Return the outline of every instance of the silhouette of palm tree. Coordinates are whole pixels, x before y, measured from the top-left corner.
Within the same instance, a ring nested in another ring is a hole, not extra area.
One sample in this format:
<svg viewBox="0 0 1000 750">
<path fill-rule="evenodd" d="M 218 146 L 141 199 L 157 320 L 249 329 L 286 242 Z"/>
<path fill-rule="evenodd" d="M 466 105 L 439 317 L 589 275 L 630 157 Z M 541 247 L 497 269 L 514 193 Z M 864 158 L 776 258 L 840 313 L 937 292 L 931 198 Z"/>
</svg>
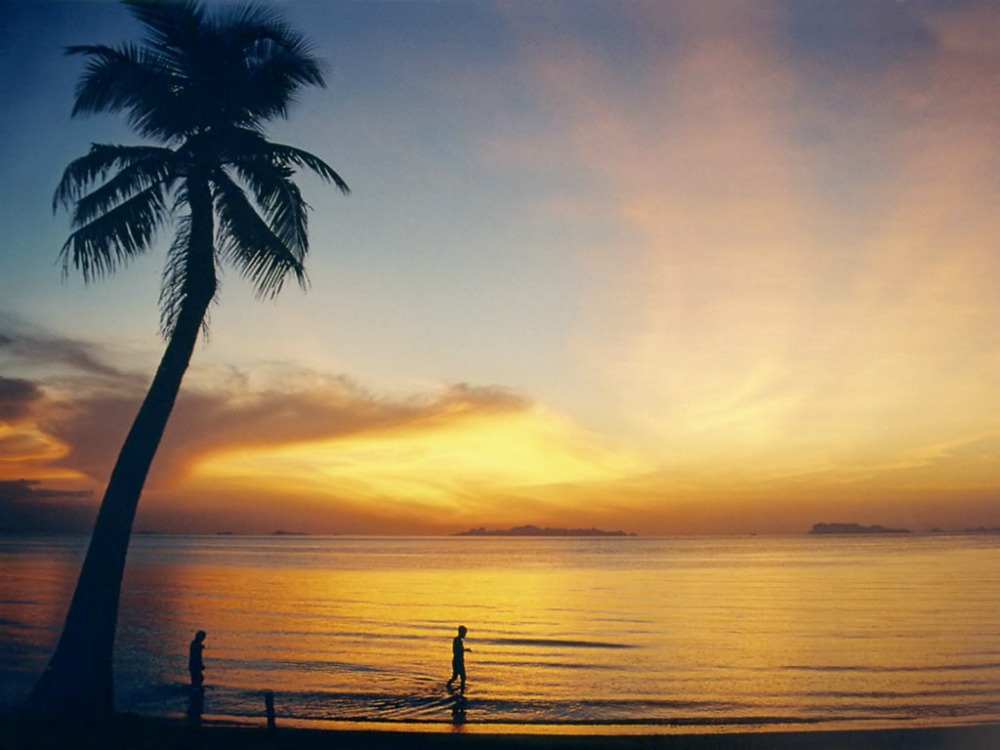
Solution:
<svg viewBox="0 0 1000 750">
<path fill-rule="evenodd" d="M 31 693 L 30 704 L 38 714 L 97 718 L 110 716 L 114 709 L 112 658 L 121 582 L 135 512 L 146 477 L 217 289 L 217 266 L 228 262 L 253 283 L 259 296 L 277 295 L 289 273 L 304 287 L 308 207 L 293 179 L 297 169 L 306 168 L 348 193 L 347 185 L 325 161 L 303 150 L 265 140 L 262 127 L 270 120 L 285 117 L 298 89 L 308 85 L 325 86 L 321 65 L 303 38 L 269 10 L 250 6 L 230 7 L 223 13 L 210 15 L 196 2 L 126 1 L 131 13 L 146 27 L 142 44 L 73 46 L 66 53 L 85 56 L 88 63 L 75 92 L 73 116 L 104 112 L 123 113 L 135 131 L 159 145 L 97 145 L 68 165 L 53 198 L 53 208 L 72 210 L 72 231 L 61 252 L 64 273 L 77 268 L 87 282 L 113 273 L 153 246 L 156 230 L 171 221 L 176 231 L 167 253 L 160 294 L 161 326 L 167 345 L 148 392 L 123 445 L 105 491 L 87 553 L 59 641 L 48 666 Z"/>
</svg>

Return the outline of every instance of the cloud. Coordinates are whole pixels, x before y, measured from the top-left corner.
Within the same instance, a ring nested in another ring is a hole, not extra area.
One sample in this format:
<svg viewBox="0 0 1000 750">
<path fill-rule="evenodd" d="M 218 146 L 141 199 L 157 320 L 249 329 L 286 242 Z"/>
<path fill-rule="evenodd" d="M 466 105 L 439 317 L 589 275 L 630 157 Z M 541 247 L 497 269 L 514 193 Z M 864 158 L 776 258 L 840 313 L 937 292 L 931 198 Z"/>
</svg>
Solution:
<svg viewBox="0 0 1000 750">
<path fill-rule="evenodd" d="M 42 386 L 31 379 L 0 377 L 0 479 L 11 479 L 28 476 L 35 478 L 55 479 L 72 477 L 79 478 L 77 473 L 54 469 L 56 462 L 66 454 L 66 445 L 40 427 L 37 416 L 46 414 L 51 406 L 51 401 Z"/>
<path fill-rule="evenodd" d="M 285 446 L 397 431 L 416 424 L 432 424 L 457 419 L 464 415 L 505 413 L 526 408 L 529 403 L 522 397 L 501 388 L 477 387 L 461 384 L 449 386 L 435 393 L 409 397 L 377 396 L 347 378 L 291 367 L 280 367 L 268 372 L 266 367 L 256 370 L 254 384 L 237 372 L 209 387 L 191 387 L 181 393 L 158 460 L 157 476 L 170 483 L 181 479 L 192 465 L 220 451 L 249 452 Z"/>
<path fill-rule="evenodd" d="M 392 429 L 423 420 L 432 421 L 470 412 L 485 413 L 522 408 L 527 401 L 504 389 L 455 385 L 433 395 L 404 398 L 378 397 L 346 378 L 292 367 L 257 367 L 252 378 L 233 369 L 220 376 L 193 368 L 179 396 L 149 478 L 153 484 L 173 484 L 181 480 L 191 465 L 218 450 L 250 450 Z M 114 376 L 99 383 L 88 380 L 88 387 L 51 399 L 36 415 L 38 431 L 67 448 L 55 465 L 81 473 L 103 482 L 108 474 L 146 391 L 127 378 L 123 381 L 115 370 Z"/>
<path fill-rule="evenodd" d="M 326 499 L 331 519 L 346 509 L 377 516 L 388 513 L 413 528 L 450 528 L 488 516 L 524 520 L 524 514 L 568 517 L 580 512 L 564 501 L 567 488 L 606 483 L 647 469 L 640 460 L 596 435 L 587 433 L 569 420 L 503 391 L 458 386 L 445 389 L 435 396 L 390 407 L 391 419 L 370 420 L 363 428 L 346 431 L 330 430 L 309 440 L 290 441 L 272 445 L 240 446 L 228 441 L 215 453 L 203 451 L 192 468 L 189 482 L 194 492 L 221 487 L 234 496 L 251 487 L 259 493 L 269 491 L 278 503 L 294 498 Z"/>
<path fill-rule="evenodd" d="M 75 480 L 90 486 L 102 482 L 110 470 L 111 464 L 144 392 L 145 378 L 109 364 L 110 353 L 103 346 L 56 335 L 37 326 L 30 326 L 5 313 L 0 313 L 0 361 L 8 370 L 30 375 L 16 378 L 0 377 L 0 477 L 8 480 L 23 477 L 39 480 Z"/>
<path fill-rule="evenodd" d="M 377 395 L 345 377 L 292 366 L 261 365 L 250 370 L 193 368 L 178 399 L 149 476 L 140 510 L 141 523 L 188 531 L 191 517 L 218 519 L 215 528 L 231 528 L 236 517 L 260 531 L 273 506 L 304 515 L 328 530 L 342 530 L 345 522 L 357 530 L 454 527 L 459 518 L 476 521 L 492 513 L 491 503 L 504 503 L 506 513 L 525 512 L 511 521 L 551 521 L 565 505 L 545 492 L 600 482 L 645 469 L 641 461 L 604 437 L 593 434 L 521 394 L 506 388 L 455 384 L 408 396 Z M 37 401 L 18 438 L 23 447 L 1 442 L 8 477 L 31 468 L 34 477 L 74 478 L 86 487 L 103 486 L 145 391 L 116 371 L 105 379 L 80 374 L 87 387 L 73 388 L 74 377 L 60 375 L 58 392 Z M 23 396 L 43 392 L 25 380 L 15 391 Z M 51 449 L 28 455 L 31 441 Z"/>
<path fill-rule="evenodd" d="M 74 374 L 83 374 L 111 378 L 126 378 L 131 376 L 108 363 L 105 353 L 99 345 L 55 335 L 37 327 L 26 324 L 0 309 L 0 357 L 21 366 L 37 366 L 42 365 L 50 371 L 57 367 Z"/>
<path fill-rule="evenodd" d="M 843 510 L 862 520 L 918 526 L 990 525 L 989 504 L 997 441 L 987 430 L 975 440 L 942 442 L 872 472 L 870 455 L 860 454 L 830 475 L 821 461 L 777 470 L 764 459 L 753 476 L 722 470 L 724 456 L 714 463 L 691 461 L 680 445 L 674 463 L 654 461 L 631 445 L 587 430 L 520 393 L 502 388 L 458 384 L 408 397 L 377 395 L 345 377 L 286 366 L 261 366 L 248 371 L 193 369 L 161 445 L 139 512 L 139 527 L 173 531 L 230 530 L 259 533 L 285 527 L 327 533 L 448 533 L 471 526 L 524 524 L 624 527 L 650 533 L 781 530 L 794 531 Z M 88 388 L 30 402 L 35 433 L 22 432 L 19 440 L 39 439 L 58 449 L 46 454 L 0 440 L 0 465 L 8 478 L 27 466 L 34 473 L 3 481 L 4 506 L 16 528 L 84 530 L 92 517 L 91 488 L 102 484 L 143 394 L 140 388 L 115 392 L 116 378 L 97 389 L 88 376 Z M 771 377 L 762 377 L 758 384 L 696 419 L 711 433 L 714 418 L 733 432 L 742 418 L 736 406 L 753 392 L 759 410 L 776 408 L 763 396 Z M 26 396 L 43 392 L 39 384 L 23 383 L 9 390 Z M 921 505 L 905 515 L 906 497 Z M 772 399 L 789 397 L 779 388 Z"/>
<path fill-rule="evenodd" d="M 20 420 L 30 414 L 30 405 L 42 397 L 42 390 L 34 383 L 27 380 L 6 378 L 0 375 L 0 422 L 12 422 Z"/>
<path fill-rule="evenodd" d="M 452 384 L 410 395 L 376 394 L 346 377 L 290 365 L 260 365 L 245 370 L 192 366 L 151 469 L 140 510 L 141 522 L 186 531 L 193 517 L 220 519 L 216 527 L 229 527 L 238 516 L 259 531 L 272 506 L 324 523 L 329 531 L 348 523 L 358 530 L 453 527 L 459 517 L 487 521 L 491 503 L 502 503 L 509 514 L 519 507 L 525 514 L 510 521 L 551 521 L 565 505 L 544 495 L 549 490 L 601 482 L 646 468 L 620 445 L 585 430 L 520 393 L 500 387 Z M 9 326 L 0 345 L 0 355 L 33 376 L 0 380 L 0 409 L 20 421 L 0 433 L 0 473 L 21 501 L 34 496 L 35 517 L 52 509 L 57 496 L 37 489 L 53 481 L 70 482 L 78 492 L 93 492 L 105 483 L 146 389 L 144 378 L 110 365 L 107 351 L 40 331 Z"/>
<path fill-rule="evenodd" d="M 555 170 L 559 160 L 590 173 L 581 181 L 602 190 L 568 192 L 561 208 L 566 215 L 601 216 L 620 227 L 614 242 L 579 249 L 583 262 L 599 255 L 603 287 L 589 305 L 594 317 L 578 344 L 585 366 L 604 383 L 603 402 L 623 429 L 660 454 L 664 467 L 684 473 L 723 473 L 735 479 L 826 474 L 829 482 L 853 463 L 872 473 L 917 464 L 936 446 L 1000 434 L 996 412 L 982 407 L 995 399 L 997 335 L 997 181 L 995 83 L 1000 57 L 995 40 L 1000 18 L 987 4 L 928 5 L 849 3 L 832 11 L 821 4 L 697 3 L 631 4 L 635 45 L 622 59 L 593 53 L 588 47 L 539 46 L 525 65 L 524 84 L 544 90 L 554 126 L 545 140 L 501 138 L 497 149 Z M 670 28 L 669 44 L 648 43 L 660 28 Z"/>
<path fill-rule="evenodd" d="M 91 527 L 96 513 L 96 506 L 92 499 L 92 492 L 85 490 L 61 490 L 41 486 L 39 482 L 25 479 L 12 480 L 0 480 L 0 532 L 59 533 L 88 531 Z"/>
<path fill-rule="evenodd" d="M 892 67 L 932 53 L 937 40 L 920 3 L 872 3 L 865 0 L 842 0 L 835 4 L 820 2 L 800 2 L 788 4 L 783 26 L 796 64 L 813 66 L 811 73 L 820 76 L 828 86 L 836 88 L 849 76 L 871 77 L 880 75 Z"/>
<path fill-rule="evenodd" d="M 180 398 L 175 420 L 158 457 L 159 467 L 151 482 L 153 491 L 164 497 L 211 498 L 211 507 L 247 521 L 279 515 L 272 523 L 280 527 L 289 513 L 309 516 L 311 528 L 360 533 L 415 530 L 457 530 L 462 523 L 500 515 L 517 520 L 549 520 L 577 513 L 560 499 L 564 487 L 602 482 L 647 469 L 640 460 L 606 438 L 586 432 L 575 423 L 508 389 L 457 384 L 412 397 L 377 397 L 347 379 L 285 368 L 268 376 L 280 382 L 280 388 L 248 388 L 242 377 L 217 390 L 191 392 Z M 190 500 L 181 501 L 192 512 Z"/>
</svg>

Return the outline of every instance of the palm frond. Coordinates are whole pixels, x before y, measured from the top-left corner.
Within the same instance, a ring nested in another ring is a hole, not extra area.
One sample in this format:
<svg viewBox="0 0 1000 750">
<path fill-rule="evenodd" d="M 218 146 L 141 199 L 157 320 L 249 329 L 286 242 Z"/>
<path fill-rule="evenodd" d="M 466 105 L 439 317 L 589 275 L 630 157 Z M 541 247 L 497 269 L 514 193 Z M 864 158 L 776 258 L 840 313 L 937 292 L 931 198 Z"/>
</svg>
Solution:
<svg viewBox="0 0 1000 750">
<path fill-rule="evenodd" d="M 249 61 L 245 84 L 248 91 L 252 93 L 249 109 L 253 116 L 253 123 L 262 123 L 275 118 L 287 119 L 290 107 L 296 100 L 297 90 L 306 85 L 325 86 L 322 70 L 316 61 L 281 46 L 259 44 L 258 47 L 274 46 L 269 52 Z"/>
<path fill-rule="evenodd" d="M 162 184 L 156 183 L 124 202 L 79 227 L 71 233 L 61 251 L 64 273 L 68 273 L 70 265 L 80 270 L 87 282 L 114 272 L 118 266 L 147 250 L 155 235 L 156 230 L 166 217 L 166 211 Z"/>
<path fill-rule="evenodd" d="M 211 55 L 200 55 L 197 61 L 211 69 L 212 75 L 199 75 L 192 69 L 192 79 L 201 82 L 190 92 L 203 102 L 210 102 L 218 124 L 236 125 L 260 131 L 264 123 L 277 117 L 285 118 L 299 88 L 310 85 L 325 86 L 322 63 L 314 56 L 304 38 L 292 30 L 270 9 L 252 5 L 235 7 L 233 11 L 203 24 L 202 47 L 213 50 Z"/>
<path fill-rule="evenodd" d="M 73 214 L 73 223 L 77 226 L 85 225 L 144 190 L 156 184 L 162 184 L 164 191 L 169 191 L 175 178 L 173 158 L 144 160 L 129 165 L 88 194 L 78 198 Z"/>
<path fill-rule="evenodd" d="M 245 186 L 253 193 L 256 204 L 261 210 L 267 223 L 284 244 L 301 257 L 308 250 L 308 206 L 304 200 L 298 187 L 292 180 L 294 173 L 291 169 L 261 159 L 240 161 L 234 168 Z"/>
<path fill-rule="evenodd" d="M 285 163 L 307 168 L 321 177 L 324 181 L 333 183 L 345 194 L 350 194 L 350 189 L 347 184 L 334 169 L 327 164 L 320 158 L 304 150 L 282 144 L 268 143 L 268 147 L 276 157 Z"/>
<path fill-rule="evenodd" d="M 238 91 L 247 115 L 246 126 L 257 127 L 265 121 L 278 117 L 285 118 L 299 88 L 312 85 L 325 87 L 323 65 L 303 36 L 294 31 L 269 9 L 251 5 L 238 9 L 220 28 L 224 33 L 224 43 L 242 62 Z"/>
<path fill-rule="evenodd" d="M 189 215 L 177 220 L 175 235 L 167 253 L 161 284 L 159 299 L 161 314 L 161 334 L 168 339 L 173 331 L 187 294 L 188 265 L 186 259 L 189 249 L 191 223 Z"/>
<path fill-rule="evenodd" d="M 288 274 L 293 274 L 301 286 L 307 286 L 307 278 L 303 263 L 303 258 L 307 248 L 287 245 L 282 239 L 255 210 L 243 190 L 224 173 L 218 173 L 213 180 L 216 210 L 219 219 L 220 253 L 256 286 L 256 295 L 273 297 L 279 293 Z"/>
<path fill-rule="evenodd" d="M 90 151 L 84 156 L 73 161 L 67 166 L 54 194 L 52 206 L 54 211 L 61 205 L 69 209 L 88 192 L 95 183 L 105 180 L 108 174 L 116 170 L 126 170 L 140 164 L 146 165 L 143 169 L 156 169 L 159 164 L 167 164 L 175 159 L 175 153 L 168 148 L 145 146 L 126 146 L 103 144 L 92 144 Z"/>
<path fill-rule="evenodd" d="M 205 18 L 204 10 L 195 2 L 188 0 L 173 0 L 167 3 L 160 0 L 123 0 L 123 4 L 127 6 L 134 17 L 146 27 L 146 41 L 152 47 L 162 49 L 183 49 L 191 42 L 192 36 L 204 22 Z"/>
<path fill-rule="evenodd" d="M 217 133 L 219 159 L 221 163 L 238 167 L 245 162 L 266 160 L 276 165 L 308 169 L 319 175 L 325 182 L 332 182 L 345 194 L 350 194 L 350 188 L 337 172 L 320 158 L 306 151 L 290 146 L 267 141 L 259 132 L 245 128 L 233 127 Z"/>
<path fill-rule="evenodd" d="M 85 71 L 76 87 L 73 116 L 103 112 L 115 112 L 126 111 L 128 123 L 143 135 L 173 141 L 183 134 L 183 112 L 176 106 L 175 99 L 181 76 L 161 55 L 147 48 L 131 45 L 114 48 L 103 45 L 67 47 L 67 54 L 83 54 L 89 58 Z"/>
<path fill-rule="evenodd" d="M 191 186 L 189 181 L 183 181 L 174 193 L 173 212 L 179 214 L 175 236 L 168 250 L 160 290 L 161 332 L 166 339 L 171 336 L 190 301 L 194 299 L 198 308 L 206 298 L 206 293 L 214 302 L 219 292 L 217 261 L 214 243 L 206 244 L 194 240 L 196 220 L 192 214 Z M 209 323 L 206 311 L 200 324 L 207 336 Z"/>
</svg>

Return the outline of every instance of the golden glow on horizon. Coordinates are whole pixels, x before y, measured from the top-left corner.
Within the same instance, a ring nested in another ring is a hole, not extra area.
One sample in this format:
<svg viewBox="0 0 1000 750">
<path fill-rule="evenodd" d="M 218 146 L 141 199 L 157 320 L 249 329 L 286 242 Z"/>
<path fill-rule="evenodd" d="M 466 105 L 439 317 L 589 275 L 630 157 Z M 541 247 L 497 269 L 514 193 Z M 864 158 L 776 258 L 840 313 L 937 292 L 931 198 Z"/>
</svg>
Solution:
<svg viewBox="0 0 1000 750">
<path fill-rule="evenodd" d="M 452 505 L 460 498 L 480 494 L 578 484 L 609 483 L 650 469 L 638 459 L 600 445 L 592 435 L 590 442 L 566 420 L 538 409 L 525 411 L 462 415 L 456 419 L 423 421 L 374 433 L 266 448 L 222 451 L 201 460 L 191 471 L 191 481 L 197 483 L 220 481 L 270 485 L 279 492 L 413 500 L 422 503 Z"/>
</svg>

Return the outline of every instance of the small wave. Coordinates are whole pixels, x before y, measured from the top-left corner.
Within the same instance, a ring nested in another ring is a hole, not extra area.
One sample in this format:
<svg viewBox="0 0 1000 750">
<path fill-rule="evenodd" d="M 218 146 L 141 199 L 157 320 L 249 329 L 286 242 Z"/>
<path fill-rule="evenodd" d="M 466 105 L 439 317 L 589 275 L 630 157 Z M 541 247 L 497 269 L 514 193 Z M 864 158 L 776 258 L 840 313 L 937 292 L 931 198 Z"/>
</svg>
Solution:
<svg viewBox="0 0 1000 750">
<path fill-rule="evenodd" d="M 659 724 L 740 723 L 747 709 L 744 704 L 712 701 L 599 699 L 569 701 L 528 699 L 464 698 L 441 691 L 419 694 L 401 694 L 382 691 L 305 691 L 276 694 L 275 701 L 281 714 L 291 719 L 341 721 L 439 721 L 446 717 L 458 702 L 478 719 L 491 722 L 520 721 L 547 724 L 591 723 L 596 724 L 630 723 Z M 221 691 L 211 698 L 215 709 L 232 716 L 252 716 L 260 713 L 260 691 Z M 778 721 L 777 718 L 753 717 L 754 722 Z M 782 722 L 797 721 L 789 717 L 780 717 Z"/>
<path fill-rule="evenodd" d="M 506 668 L 517 667 L 542 668 L 548 670 L 557 669 L 578 670 L 590 672 L 612 671 L 619 668 L 613 664 L 596 664 L 589 662 L 578 662 L 556 661 L 533 659 L 484 659 L 480 657 L 476 661 L 477 666 L 487 667 L 485 666 Z"/>
<path fill-rule="evenodd" d="M 757 715 L 732 711 L 733 706 L 704 705 L 694 702 L 658 702 L 659 715 L 641 715 L 654 707 L 650 705 L 637 706 L 628 701 L 539 702 L 480 699 L 473 696 L 463 700 L 461 706 L 463 719 L 501 725 L 530 723 L 541 726 L 609 726 L 618 725 L 660 727 L 676 727 L 814 724 L 830 720 L 830 715 L 821 718 L 779 714 Z M 276 695 L 279 716 L 293 720 L 344 722 L 369 722 L 374 724 L 450 722 L 459 703 L 454 696 L 404 696 L 385 694 L 343 694 Z M 259 715 L 256 693 L 248 703 L 235 696 L 214 701 L 222 713 L 239 718 Z M 846 720 L 863 718 L 845 715 L 837 718 Z"/>
<path fill-rule="evenodd" d="M 811 698 L 832 699 L 891 700 L 896 701 L 923 698 L 942 698 L 979 697 L 983 695 L 983 688 L 924 690 L 906 692 L 900 691 L 809 691 L 798 694 L 788 694 L 787 697 L 792 698 L 802 696 Z"/>
<path fill-rule="evenodd" d="M 396 674 L 399 670 L 390 670 L 374 665 L 361 663 L 330 660 L 290 660 L 281 663 L 274 668 L 302 673 L 319 672 L 344 672 L 374 674 Z"/>
<path fill-rule="evenodd" d="M 913 673 L 962 672 L 1000 669 L 1000 662 L 984 662 L 986 663 L 899 666 L 859 665 L 791 665 L 781 668 L 787 670 L 814 672 L 850 672 L 873 673 Z"/>
<path fill-rule="evenodd" d="M 482 641 L 495 645 L 508 645 L 563 648 L 612 649 L 630 649 L 637 647 L 632 644 L 628 644 L 598 641 L 563 639 L 512 638 L 495 638 Z"/>
<path fill-rule="evenodd" d="M 951 720 L 996 716 L 1000 708 L 998 702 L 971 697 L 961 702 L 923 700 L 881 703 L 894 696 L 887 694 L 848 696 L 812 696 L 822 699 L 817 703 L 797 701 L 794 694 L 768 706 L 746 701 L 606 698 L 556 699 L 536 695 L 512 696 L 469 695 L 462 697 L 445 691 L 442 681 L 426 679 L 402 691 L 390 689 L 274 691 L 275 704 L 279 718 L 296 721 L 395 723 L 430 723 L 451 722 L 459 714 L 462 721 L 496 724 L 532 724 L 542 726 L 603 726 L 696 727 L 801 725 L 873 721 L 904 721 L 932 717 Z M 205 698 L 205 709 L 212 715 L 240 720 L 263 715 L 262 691 L 211 686 Z M 122 704 L 129 710 L 183 715 L 189 690 L 184 683 L 163 683 L 130 693 Z"/>
</svg>

